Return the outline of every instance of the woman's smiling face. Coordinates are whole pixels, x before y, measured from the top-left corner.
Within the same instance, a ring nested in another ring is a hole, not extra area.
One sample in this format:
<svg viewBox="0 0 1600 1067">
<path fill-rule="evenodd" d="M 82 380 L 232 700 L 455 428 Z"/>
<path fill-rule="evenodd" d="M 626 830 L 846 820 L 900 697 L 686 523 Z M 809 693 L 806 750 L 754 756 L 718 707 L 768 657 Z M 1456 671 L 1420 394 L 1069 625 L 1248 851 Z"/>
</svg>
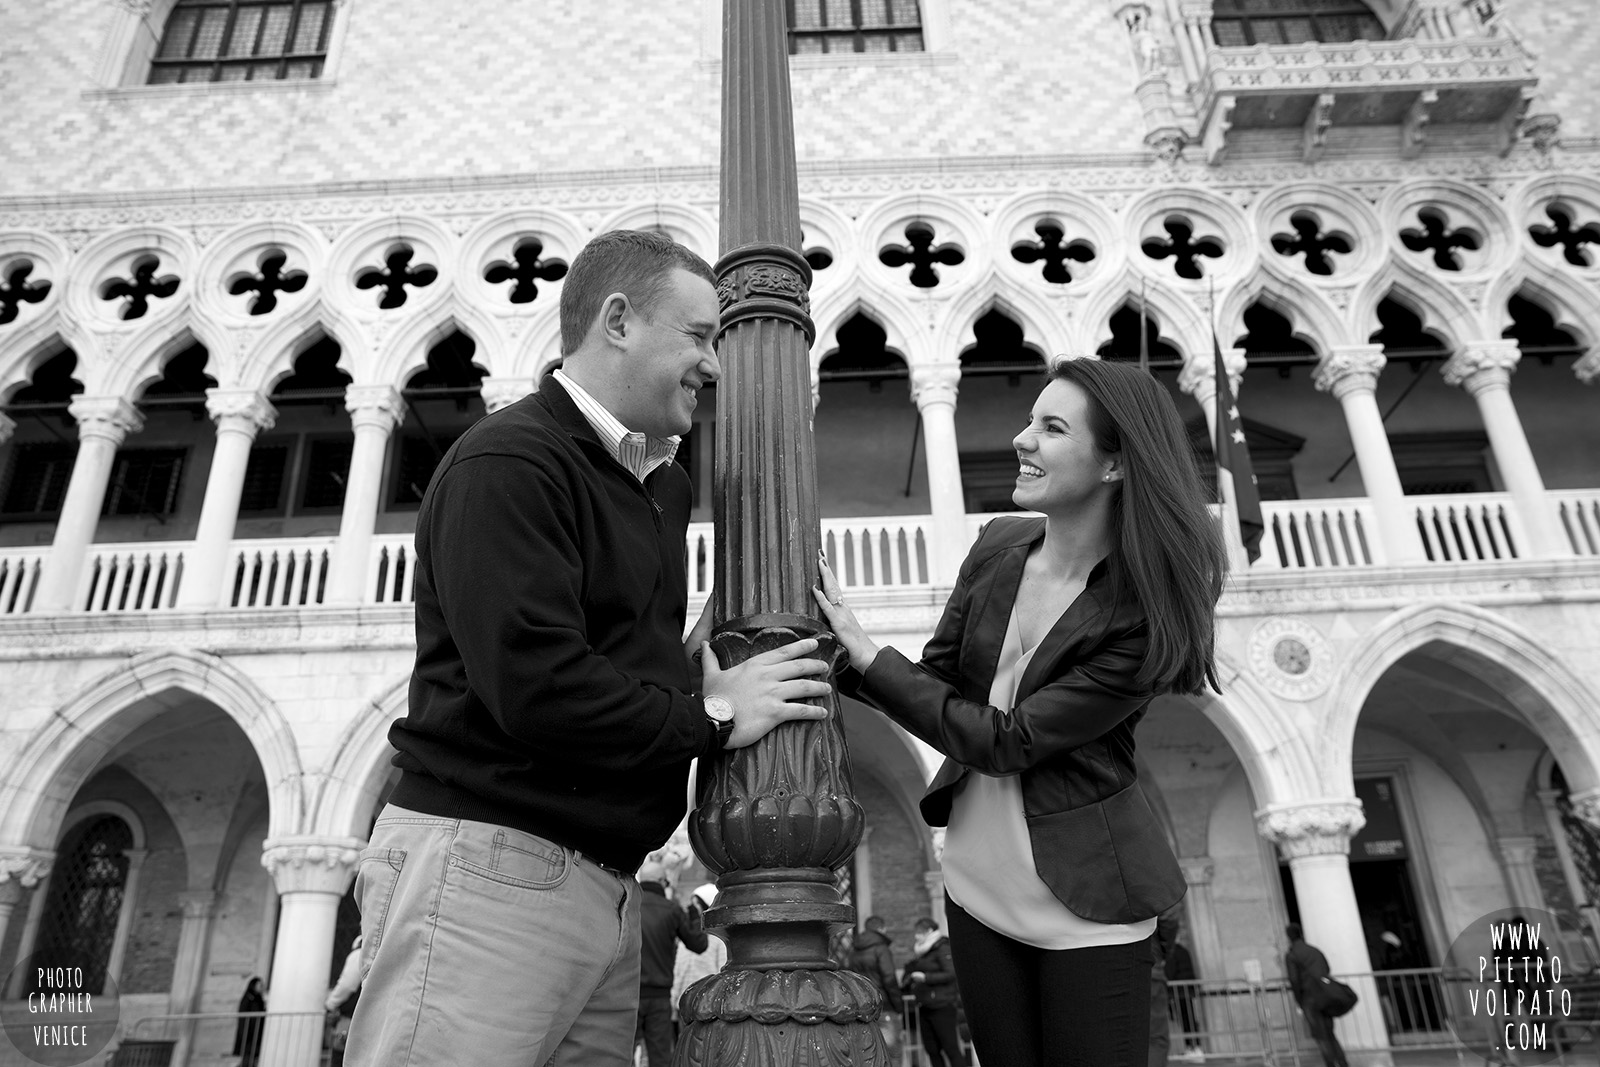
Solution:
<svg viewBox="0 0 1600 1067">
<path fill-rule="evenodd" d="M 1012 440 L 1020 463 L 1013 500 L 1019 507 L 1048 514 L 1079 505 L 1096 493 L 1107 491 L 1122 475 L 1115 457 L 1099 453 L 1089 422 L 1090 401 L 1084 390 L 1073 382 L 1056 379 L 1047 384 L 1034 403 L 1027 427 Z"/>
</svg>

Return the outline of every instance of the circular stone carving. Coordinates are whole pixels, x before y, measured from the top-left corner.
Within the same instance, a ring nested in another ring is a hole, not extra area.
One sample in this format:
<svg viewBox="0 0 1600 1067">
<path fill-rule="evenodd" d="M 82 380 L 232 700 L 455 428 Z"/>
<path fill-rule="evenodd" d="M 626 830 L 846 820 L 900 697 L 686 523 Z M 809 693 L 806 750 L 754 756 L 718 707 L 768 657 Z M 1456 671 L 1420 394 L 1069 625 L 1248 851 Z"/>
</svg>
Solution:
<svg viewBox="0 0 1600 1067">
<path fill-rule="evenodd" d="M 1333 676 L 1333 651 L 1328 642 L 1316 628 L 1306 621 L 1290 617 L 1275 617 L 1264 621 L 1256 627 L 1249 642 L 1249 657 L 1253 672 L 1266 688 L 1278 696 L 1297 701 L 1311 700 L 1325 692 Z"/>
</svg>

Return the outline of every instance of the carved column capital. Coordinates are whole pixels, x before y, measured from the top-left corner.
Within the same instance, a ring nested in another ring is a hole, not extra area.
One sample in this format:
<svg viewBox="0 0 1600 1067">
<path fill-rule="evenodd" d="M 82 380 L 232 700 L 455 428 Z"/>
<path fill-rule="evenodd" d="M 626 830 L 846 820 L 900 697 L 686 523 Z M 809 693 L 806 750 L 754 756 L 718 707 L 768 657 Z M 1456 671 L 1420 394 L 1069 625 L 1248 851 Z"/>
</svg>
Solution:
<svg viewBox="0 0 1600 1067">
<path fill-rule="evenodd" d="M 1348 855 L 1351 838 L 1366 824 L 1360 801 L 1354 798 L 1323 800 L 1294 804 L 1272 805 L 1256 813 L 1258 833 L 1278 845 L 1284 856 L 1290 859 L 1321 855 Z"/>
<path fill-rule="evenodd" d="M 0 445 L 3 445 L 10 440 L 16 428 L 16 422 L 4 413 L 0 413 Z"/>
<path fill-rule="evenodd" d="M 1318 390 L 1332 393 L 1338 400 L 1350 393 L 1361 391 L 1375 391 L 1378 377 L 1386 364 L 1386 357 L 1381 344 L 1332 346 L 1317 364 L 1313 374 L 1313 383 Z"/>
<path fill-rule="evenodd" d="M 342 895 L 348 887 L 364 844 L 359 838 L 326 838 L 310 836 L 286 836 L 267 840 L 263 846 L 262 864 L 270 872 L 279 893 L 308 892 Z"/>
<path fill-rule="evenodd" d="M 1574 816 L 1595 830 L 1600 830 L 1600 789 L 1595 789 L 1571 795 L 1569 801 Z"/>
<path fill-rule="evenodd" d="M 1539 839 L 1531 836 L 1519 836 L 1500 836 L 1496 843 L 1504 860 L 1508 866 L 1530 866 L 1534 864 L 1537 855 Z"/>
<path fill-rule="evenodd" d="M 1210 885 L 1215 873 L 1215 864 L 1211 857 L 1207 856 L 1197 857 L 1180 857 L 1178 861 L 1186 882 L 1190 887 Z"/>
<path fill-rule="evenodd" d="M 480 391 L 487 412 L 492 413 L 509 406 L 536 390 L 536 381 L 531 378 L 509 378 L 491 377 L 481 380 Z"/>
<path fill-rule="evenodd" d="M 403 421 L 405 413 L 405 403 L 399 391 L 388 385 L 351 385 L 346 388 L 346 409 L 350 413 L 353 428 L 379 427 L 387 434 Z"/>
<path fill-rule="evenodd" d="M 220 894 L 213 890 L 191 890 L 182 892 L 177 895 L 183 917 L 187 921 L 194 921 L 211 918 L 214 914 Z"/>
<path fill-rule="evenodd" d="M 1600 375 L 1600 347 L 1592 347 L 1576 363 L 1574 367 L 1574 373 L 1579 380 L 1586 384 L 1592 384 Z"/>
<path fill-rule="evenodd" d="M 80 438 L 104 438 L 117 447 L 131 434 L 138 433 L 143 427 L 143 418 L 131 402 L 120 396 L 80 396 L 72 400 L 68 406 L 69 414 L 77 421 Z"/>
<path fill-rule="evenodd" d="M 1178 382 L 1180 389 L 1195 397 L 1202 404 L 1208 403 L 1215 397 L 1215 361 L 1211 354 L 1187 359 L 1179 373 Z M 1222 349 L 1223 362 L 1233 394 L 1237 396 L 1247 362 L 1244 349 L 1240 348 Z"/>
<path fill-rule="evenodd" d="M 259 433 L 273 428 L 278 412 L 262 393 L 256 390 L 211 388 L 206 390 L 206 410 L 219 429 L 245 433 L 252 437 Z"/>
<path fill-rule="evenodd" d="M 1507 385 L 1522 355 L 1514 340 L 1493 340 L 1464 343 L 1443 366 L 1441 372 L 1447 383 L 1456 386 L 1464 385 L 1468 392 L 1475 396 L 1486 388 Z"/>
<path fill-rule="evenodd" d="M 33 888 L 50 873 L 56 854 L 52 852 L 24 847 L 0 847 L 0 886 L 14 881 L 24 888 Z"/>
<path fill-rule="evenodd" d="M 934 404 L 946 404 L 952 407 L 956 406 L 961 376 L 960 362 L 939 362 L 910 367 L 911 397 L 920 410 Z"/>
</svg>

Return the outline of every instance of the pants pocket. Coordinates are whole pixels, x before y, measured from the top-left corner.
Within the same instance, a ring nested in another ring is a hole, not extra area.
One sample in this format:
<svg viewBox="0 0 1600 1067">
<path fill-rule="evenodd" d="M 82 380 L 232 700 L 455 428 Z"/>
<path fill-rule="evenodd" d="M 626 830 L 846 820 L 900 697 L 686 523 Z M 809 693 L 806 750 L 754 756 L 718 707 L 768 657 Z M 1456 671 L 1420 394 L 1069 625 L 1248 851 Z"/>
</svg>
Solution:
<svg viewBox="0 0 1600 1067">
<path fill-rule="evenodd" d="M 389 909 L 407 856 L 406 850 L 388 847 L 370 847 L 363 850 L 359 859 L 355 887 L 355 897 L 363 919 L 362 972 L 364 977 L 370 968 L 373 957 L 382 939 Z"/>
</svg>

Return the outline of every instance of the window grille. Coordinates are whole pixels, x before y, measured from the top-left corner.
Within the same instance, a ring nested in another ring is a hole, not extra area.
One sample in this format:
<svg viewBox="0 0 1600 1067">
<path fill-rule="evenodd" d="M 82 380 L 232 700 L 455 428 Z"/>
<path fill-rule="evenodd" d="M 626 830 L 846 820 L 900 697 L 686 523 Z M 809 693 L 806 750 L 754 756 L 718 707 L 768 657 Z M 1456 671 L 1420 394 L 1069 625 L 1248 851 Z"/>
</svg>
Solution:
<svg viewBox="0 0 1600 1067">
<path fill-rule="evenodd" d="M 240 513 L 280 513 L 284 506 L 284 489 L 292 448 L 291 442 L 265 444 L 257 443 L 250 451 L 239 507 Z"/>
<path fill-rule="evenodd" d="M 333 4 L 327 0 L 280 0 L 273 2 L 249 0 L 178 0 L 167 20 L 148 78 L 150 84 L 314 79 L 320 76 L 326 56 Z"/>
<path fill-rule="evenodd" d="M 299 510 L 322 509 L 334 510 L 342 507 L 353 450 L 354 437 L 309 438 L 305 449 L 306 467 L 301 483 Z"/>
<path fill-rule="evenodd" d="M 1383 40 L 1387 37 L 1382 23 L 1361 0 L 1215 0 L 1212 23 L 1213 36 L 1218 46 L 1229 47 L 1262 44 L 1294 44 L 1312 41 L 1327 42 L 1346 42 L 1358 40 Z"/>
<path fill-rule="evenodd" d="M 35 955 L 55 967 L 82 967 L 85 991 L 103 990 L 123 903 L 129 863 L 126 851 L 133 846 L 133 833 L 125 821 L 111 814 L 89 819 L 71 832 L 60 853 L 67 858 L 52 876 Z M 30 992 L 38 992 L 35 975 L 30 977 Z"/>
<path fill-rule="evenodd" d="M 924 49 L 919 7 L 917 0 L 787 0 L 787 10 L 790 54 L 916 52 Z"/>
<path fill-rule="evenodd" d="M 59 514 L 77 452 L 77 444 L 62 442 L 16 444 L 13 449 L 4 498 L 0 505 L 0 512 L 9 521 L 49 520 Z"/>
<path fill-rule="evenodd" d="M 187 449 L 129 449 L 117 452 L 101 512 L 102 516 L 146 516 L 165 518 L 177 510 L 182 471 L 187 453 Z"/>
</svg>

